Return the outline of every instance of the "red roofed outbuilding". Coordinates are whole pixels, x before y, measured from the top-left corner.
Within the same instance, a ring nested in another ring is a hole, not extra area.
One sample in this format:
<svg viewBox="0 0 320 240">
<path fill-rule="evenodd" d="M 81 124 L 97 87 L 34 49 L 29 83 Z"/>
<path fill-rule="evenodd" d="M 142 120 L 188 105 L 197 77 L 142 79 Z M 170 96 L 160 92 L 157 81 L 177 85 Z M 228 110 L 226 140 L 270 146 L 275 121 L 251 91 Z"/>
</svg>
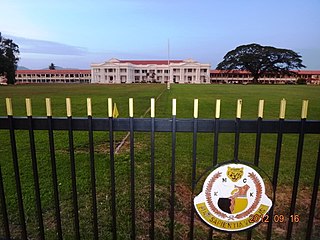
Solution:
<svg viewBox="0 0 320 240">
<path fill-rule="evenodd" d="M 91 70 L 68 69 L 60 69 L 50 70 L 46 69 L 48 70 L 17 70 L 16 73 L 16 84 L 35 83 L 90 83 L 91 81 Z"/>
</svg>

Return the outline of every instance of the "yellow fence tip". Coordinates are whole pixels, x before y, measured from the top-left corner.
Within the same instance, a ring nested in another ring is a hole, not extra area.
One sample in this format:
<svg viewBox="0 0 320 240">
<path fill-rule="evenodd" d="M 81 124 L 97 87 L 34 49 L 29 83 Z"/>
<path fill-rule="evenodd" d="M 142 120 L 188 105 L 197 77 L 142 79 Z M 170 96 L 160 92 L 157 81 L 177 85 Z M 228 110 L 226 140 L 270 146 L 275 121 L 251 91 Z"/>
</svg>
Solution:
<svg viewBox="0 0 320 240">
<path fill-rule="evenodd" d="M 108 98 L 108 117 L 112 117 L 113 111 L 112 98 Z"/>
<path fill-rule="evenodd" d="M 279 117 L 280 119 L 284 119 L 285 118 L 286 104 L 286 100 L 283 98 L 281 101 L 280 106 L 280 110 Z"/>
<path fill-rule="evenodd" d="M 92 116 L 92 109 L 91 98 L 87 98 L 87 114 L 88 116 Z"/>
<path fill-rule="evenodd" d="M 242 104 L 242 99 L 238 99 L 237 101 L 237 105 L 236 118 L 241 118 L 241 114 Z"/>
<path fill-rule="evenodd" d="M 150 103 L 151 107 L 150 105 L 150 112 L 151 118 L 154 118 L 155 116 L 155 99 L 153 98 L 151 98 Z"/>
<path fill-rule="evenodd" d="M 306 119 L 307 118 L 308 104 L 308 100 L 303 100 L 302 105 L 301 117 L 302 119 Z"/>
<path fill-rule="evenodd" d="M 45 99 L 46 103 L 46 112 L 48 117 L 52 116 L 51 100 L 50 98 L 47 98 Z"/>
<path fill-rule="evenodd" d="M 176 99 L 172 99 L 172 115 L 175 116 L 176 116 Z"/>
<path fill-rule="evenodd" d="M 220 117 L 220 112 L 221 100 L 220 99 L 216 99 L 216 105 L 215 114 L 215 118 L 219 119 Z"/>
<path fill-rule="evenodd" d="M 258 115 L 259 118 L 263 118 L 264 108 L 264 100 L 259 100 Z"/>
<path fill-rule="evenodd" d="M 71 99 L 70 98 L 66 98 L 66 103 L 67 117 L 71 117 L 72 116 L 71 103 Z"/>
<path fill-rule="evenodd" d="M 9 116 L 13 116 L 13 111 L 12 102 L 11 98 L 6 98 L 6 103 L 7 115 Z"/>
<path fill-rule="evenodd" d="M 133 98 L 129 98 L 129 117 L 133 117 Z"/>
<path fill-rule="evenodd" d="M 198 99 L 194 99 L 194 118 L 198 118 Z"/>
<path fill-rule="evenodd" d="M 25 100 L 26 104 L 26 112 L 28 117 L 31 116 L 32 116 L 32 112 L 31 99 L 30 98 L 26 98 Z"/>
</svg>

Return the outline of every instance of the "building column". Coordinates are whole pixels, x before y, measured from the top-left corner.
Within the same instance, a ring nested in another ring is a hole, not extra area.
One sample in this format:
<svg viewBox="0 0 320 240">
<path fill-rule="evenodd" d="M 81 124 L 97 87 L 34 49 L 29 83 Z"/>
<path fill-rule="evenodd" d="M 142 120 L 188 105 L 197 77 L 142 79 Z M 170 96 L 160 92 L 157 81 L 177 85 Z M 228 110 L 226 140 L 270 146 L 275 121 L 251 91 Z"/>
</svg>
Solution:
<svg viewBox="0 0 320 240">
<path fill-rule="evenodd" d="M 201 83 L 200 74 L 200 69 L 198 66 L 196 69 L 196 79 L 197 83 Z"/>
</svg>

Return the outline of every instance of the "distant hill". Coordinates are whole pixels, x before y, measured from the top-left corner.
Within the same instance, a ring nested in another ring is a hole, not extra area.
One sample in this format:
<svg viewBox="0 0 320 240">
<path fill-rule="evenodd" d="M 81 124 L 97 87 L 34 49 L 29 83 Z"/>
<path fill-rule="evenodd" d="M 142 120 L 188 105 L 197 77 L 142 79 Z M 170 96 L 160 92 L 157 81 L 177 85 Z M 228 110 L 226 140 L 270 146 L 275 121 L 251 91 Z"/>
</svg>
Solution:
<svg viewBox="0 0 320 240">
<path fill-rule="evenodd" d="M 78 68 L 64 68 L 59 66 L 55 66 L 55 69 L 58 70 L 68 70 L 72 69 L 73 70 Z M 19 66 L 18 65 L 17 70 L 32 70 L 28 68 L 23 66 Z M 49 67 L 45 68 L 39 69 L 42 70 L 49 70 Z"/>
<path fill-rule="evenodd" d="M 57 70 L 61 70 L 65 68 L 59 66 L 55 66 L 56 71 Z M 42 70 L 49 70 L 49 67 L 41 69 Z"/>
<path fill-rule="evenodd" d="M 59 66 L 55 66 L 55 69 L 58 70 L 64 70 L 75 69 L 77 68 L 64 68 Z M 41 69 L 42 70 L 49 70 L 49 67 Z"/>
<path fill-rule="evenodd" d="M 23 66 L 19 66 L 18 65 L 17 70 L 30 70 L 30 69 Z"/>
</svg>

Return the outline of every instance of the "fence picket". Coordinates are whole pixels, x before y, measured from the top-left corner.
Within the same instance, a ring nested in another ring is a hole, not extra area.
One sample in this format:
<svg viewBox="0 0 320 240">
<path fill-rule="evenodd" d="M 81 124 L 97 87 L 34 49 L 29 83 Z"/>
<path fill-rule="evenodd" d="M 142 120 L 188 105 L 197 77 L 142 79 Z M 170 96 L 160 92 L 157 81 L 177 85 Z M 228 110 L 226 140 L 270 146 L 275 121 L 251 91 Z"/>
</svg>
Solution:
<svg viewBox="0 0 320 240">
<path fill-rule="evenodd" d="M 151 154 L 150 158 L 151 156 L 150 162 L 151 160 L 150 173 L 150 229 L 149 231 L 150 239 L 154 239 L 155 233 L 154 235 L 155 219 L 154 213 L 155 211 L 155 204 L 154 206 L 155 200 L 155 100 L 153 97 L 151 100 Z"/>
<path fill-rule="evenodd" d="M 175 202 L 175 163 L 176 135 L 176 99 L 173 99 L 172 102 L 172 133 L 171 131 L 172 138 L 171 165 L 171 177 L 170 196 L 170 213 L 169 211 L 170 219 L 170 239 L 174 240 L 174 236 L 175 216 L 175 206 L 174 208 Z"/>
<path fill-rule="evenodd" d="M 112 99 L 108 97 L 108 113 L 109 119 L 108 117 L 109 127 L 109 134 L 110 162 L 110 173 L 111 193 L 111 203 L 112 223 L 112 236 L 114 240 L 118 239 L 117 238 L 117 232 L 116 213 L 116 192 L 115 177 L 115 173 L 114 152 L 114 140 L 113 136 L 114 132 L 113 125 L 113 117 L 112 112 L 113 114 L 112 103 Z"/>
<path fill-rule="evenodd" d="M 276 195 L 278 178 L 280 162 L 281 151 L 282 147 L 283 132 L 286 104 L 286 100 L 282 98 L 280 105 L 279 122 L 279 126 L 277 138 L 277 144 L 275 158 L 275 162 L 274 166 L 272 182 L 273 186 L 273 192 L 272 207 L 270 210 L 269 214 L 271 221 L 270 220 L 268 224 L 267 235 L 267 240 L 271 239 L 272 233 L 272 227 L 273 223 L 272 218 L 273 220 L 273 215 L 276 199 Z"/>
<path fill-rule="evenodd" d="M 261 141 L 261 125 L 263 117 L 264 101 L 265 100 L 259 100 L 258 115 L 257 124 L 257 128 L 255 148 L 254 164 L 255 166 L 259 166 L 260 151 Z M 251 228 L 248 232 L 247 236 L 247 240 L 251 240 L 252 238 L 252 231 Z"/>
<path fill-rule="evenodd" d="M 80 228 L 79 219 L 78 200 L 77 193 L 76 172 L 75 160 L 74 151 L 74 147 L 73 126 L 72 112 L 71 105 L 71 100 L 70 98 L 66 98 L 66 107 L 67 113 L 68 127 L 69 147 L 69 153 L 70 165 L 71 173 L 72 193 L 73 212 L 74 222 L 74 227 L 75 235 L 76 239 L 80 239 Z"/>
<path fill-rule="evenodd" d="M 52 177 L 53 191 L 53 196 L 55 207 L 55 208 L 56 230 L 58 235 L 58 240 L 62 240 L 63 236 L 62 235 L 62 231 L 61 216 L 60 211 L 59 196 L 58 183 L 56 165 L 55 149 L 54 140 L 53 128 L 52 119 L 52 115 L 51 100 L 50 98 L 46 98 L 46 105 L 47 119 L 48 133 L 50 154 L 51 166 Z"/>
<path fill-rule="evenodd" d="M 13 120 L 13 113 L 12 102 L 10 98 L 6 98 L 6 104 L 8 119 L 8 127 L 10 134 L 11 149 L 15 175 L 15 179 L 17 196 L 18 204 L 19 214 L 21 229 L 21 238 L 25 240 L 27 240 L 27 231 L 26 226 L 24 209 L 22 193 L 21 186 L 20 173 L 18 160 L 15 133 L 15 128 Z"/>
<path fill-rule="evenodd" d="M 95 166 L 94 149 L 94 145 L 92 121 L 92 109 L 91 98 L 87 98 L 87 105 L 88 125 L 88 137 L 89 145 L 90 163 L 90 167 L 91 187 L 92 209 L 92 223 L 93 227 L 94 239 L 99 239 L 98 228 L 97 204 L 96 193 L 96 183 Z"/>
<path fill-rule="evenodd" d="M 130 199 L 131 207 L 131 239 L 135 239 L 136 237 L 136 219 L 135 198 L 135 168 L 134 147 L 134 128 L 133 107 L 133 98 L 129 98 L 129 116 L 130 136 L 130 177 L 131 195 Z"/>
<path fill-rule="evenodd" d="M 215 115 L 214 130 L 214 135 L 213 152 L 213 156 L 212 167 L 216 166 L 218 162 L 218 153 L 219 137 L 219 133 L 220 129 L 219 125 L 220 121 L 220 113 L 221 101 L 222 100 L 218 99 L 216 101 Z M 211 228 L 209 229 L 208 238 L 206 239 L 210 240 L 212 239 L 213 229 Z"/>
<path fill-rule="evenodd" d="M 307 108 L 308 104 L 307 101 L 303 101 L 301 115 L 301 123 L 299 136 L 297 153 L 295 171 L 294 178 L 294 182 L 292 192 L 291 202 L 290 209 L 290 216 L 293 216 L 295 213 L 296 201 L 298 190 L 299 180 L 300 176 L 300 172 L 302 157 L 304 142 L 305 129 L 305 125 L 307 114 Z M 294 221 L 288 221 L 287 238 L 287 239 L 291 239 L 292 235 L 293 225 Z"/>
<path fill-rule="evenodd" d="M 41 239 L 45 239 L 44 229 L 42 213 L 41 201 L 40 196 L 40 192 L 39 179 L 37 161 L 36 153 L 35 142 L 33 127 L 32 112 L 31 99 L 27 98 L 26 101 L 26 109 L 28 121 L 29 135 L 30 149 L 32 164 L 33 175 L 34 183 L 35 195 L 36 205 L 36 209 L 38 220 L 39 229 L 40 233 L 40 237 Z"/>
<path fill-rule="evenodd" d="M 194 238 L 194 216 L 193 197 L 196 184 L 196 176 L 197 156 L 197 141 L 198 121 L 198 99 L 194 99 L 194 106 L 193 133 L 193 139 L 192 164 L 191 183 L 191 200 L 190 207 L 191 205 L 190 216 L 190 223 L 189 238 L 192 239 Z"/>
</svg>

